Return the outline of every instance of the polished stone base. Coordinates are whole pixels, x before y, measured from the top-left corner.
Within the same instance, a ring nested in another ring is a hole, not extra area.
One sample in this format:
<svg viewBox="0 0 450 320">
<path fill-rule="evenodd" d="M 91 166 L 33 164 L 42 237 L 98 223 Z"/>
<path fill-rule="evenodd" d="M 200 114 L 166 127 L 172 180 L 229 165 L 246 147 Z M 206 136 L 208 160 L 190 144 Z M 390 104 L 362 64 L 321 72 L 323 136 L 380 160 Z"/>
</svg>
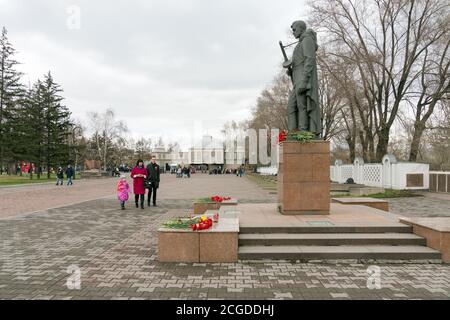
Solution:
<svg viewBox="0 0 450 320">
<path fill-rule="evenodd" d="M 307 143 L 293 142 L 283 142 L 280 146 L 280 160 L 278 176 L 278 186 L 279 208 L 280 212 L 285 215 L 328 215 L 330 211 L 330 146 L 329 142 L 323 141 L 312 141 Z"/>
</svg>

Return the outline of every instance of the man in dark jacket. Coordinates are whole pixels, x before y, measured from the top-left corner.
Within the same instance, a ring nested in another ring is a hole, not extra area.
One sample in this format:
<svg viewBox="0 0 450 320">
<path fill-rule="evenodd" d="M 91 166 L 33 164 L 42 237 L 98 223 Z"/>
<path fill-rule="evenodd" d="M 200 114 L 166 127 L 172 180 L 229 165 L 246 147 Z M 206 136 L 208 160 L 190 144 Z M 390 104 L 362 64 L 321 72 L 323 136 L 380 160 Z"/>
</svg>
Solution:
<svg viewBox="0 0 450 320">
<path fill-rule="evenodd" d="M 151 163 L 147 166 L 148 179 L 149 183 L 148 202 L 148 206 L 150 206 L 151 199 L 153 193 L 153 206 L 158 206 L 156 205 L 157 189 L 159 188 L 160 178 L 160 167 L 156 162 L 156 158 L 152 157 Z"/>
<path fill-rule="evenodd" d="M 73 185 L 73 184 L 72 180 L 74 176 L 74 170 L 71 166 L 70 164 L 69 164 L 66 170 L 66 175 L 68 180 L 67 185 Z"/>
</svg>

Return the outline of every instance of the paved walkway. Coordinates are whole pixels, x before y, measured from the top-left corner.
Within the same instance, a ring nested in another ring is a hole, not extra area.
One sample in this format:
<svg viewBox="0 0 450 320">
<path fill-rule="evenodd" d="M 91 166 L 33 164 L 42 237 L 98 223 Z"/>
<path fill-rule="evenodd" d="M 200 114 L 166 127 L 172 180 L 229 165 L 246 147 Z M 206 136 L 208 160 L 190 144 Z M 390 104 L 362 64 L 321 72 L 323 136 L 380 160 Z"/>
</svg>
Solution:
<svg viewBox="0 0 450 320">
<path fill-rule="evenodd" d="M 20 186 L 21 187 L 0 188 L 0 218 L 11 217 L 18 215 L 65 206 L 106 197 L 114 198 L 115 194 L 117 179 L 107 178 L 108 179 L 80 180 L 76 180 L 73 186 L 57 186 L 53 184 Z M 245 178 L 238 178 L 234 175 L 218 176 L 213 176 L 201 174 L 192 175 L 192 179 L 178 179 L 173 175 L 167 174 L 162 176 L 161 189 L 158 190 L 158 199 L 191 199 L 213 195 L 219 195 L 236 197 L 240 199 L 247 198 L 256 201 L 263 201 L 269 199 L 275 199 L 275 196 L 263 191 Z"/>
<path fill-rule="evenodd" d="M 450 217 L 450 197 L 436 197 L 431 195 L 431 196 L 418 197 L 408 198 L 402 198 L 388 199 L 391 213 L 408 217 Z"/>
<path fill-rule="evenodd" d="M 22 214 L 18 211 L 8 218 L 0 219 L 0 299 L 217 299 L 445 299 L 450 299 L 450 265 L 438 264 L 399 264 L 379 265 L 381 286 L 377 289 L 369 289 L 366 284 L 375 283 L 368 273 L 369 264 L 347 264 L 301 263 L 277 261 L 255 262 L 241 262 L 233 264 L 166 264 L 157 262 L 157 245 L 156 230 L 164 220 L 188 211 L 192 198 L 216 193 L 238 197 L 246 202 L 273 202 L 273 197 L 246 180 L 231 176 L 215 177 L 200 175 L 192 179 L 181 181 L 166 175 L 163 179 L 160 207 L 142 210 L 129 207 L 124 211 L 119 210 L 115 196 L 29 214 Z M 86 182 L 89 192 L 108 195 L 114 187 L 113 179 L 96 183 Z M 54 206 L 55 197 L 35 189 L 35 195 L 42 195 L 49 206 Z M 88 196 L 82 197 L 84 193 L 80 190 L 78 201 L 88 200 Z M 78 270 L 80 274 L 80 288 L 76 288 Z M 45 191 L 55 190 L 51 185 Z"/>
<path fill-rule="evenodd" d="M 450 266 L 435 264 L 401 264 L 381 265 L 381 289 L 367 289 L 369 265 L 357 264 L 303 264 L 292 262 L 269 261 L 256 263 L 244 262 L 233 264 L 164 264 L 157 261 L 157 247 L 156 230 L 162 221 L 181 212 L 190 204 L 190 200 L 166 200 L 162 206 L 145 210 L 129 209 L 124 212 L 118 210 L 115 200 L 104 199 L 35 214 L 0 221 L 0 230 L 2 246 L 0 256 L 0 298 L 29 299 L 123 299 L 141 298 L 158 299 L 178 298 L 195 299 L 219 298 L 232 299 L 331 299 L 335 298 L 350 299 L 382 299 L 427 298 L 446 299 L 450 298 Z M 67 272 L 70 267 L 80 268 L 81 278 L 80 290 L 68 290 L 67 283 L 71 275 Z"/>
</svg>

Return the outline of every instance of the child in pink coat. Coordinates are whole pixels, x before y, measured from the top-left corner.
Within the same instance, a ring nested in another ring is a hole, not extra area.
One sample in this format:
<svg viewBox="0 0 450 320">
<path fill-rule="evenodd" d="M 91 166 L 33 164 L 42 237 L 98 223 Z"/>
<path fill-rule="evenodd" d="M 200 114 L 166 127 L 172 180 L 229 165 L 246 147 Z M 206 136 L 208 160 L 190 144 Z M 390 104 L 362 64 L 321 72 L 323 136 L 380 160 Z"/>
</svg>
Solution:
<svg viewBox="0 0 450 320">
<path fill-rule="evenodd" d="M 128 195 L 130 191 L 130 187 L 127 181 L 126 182 L 126 177 L 123 175 L 121 175 L 117 185 L 117 197 L 121 204 L 121 209 L 124 210 L 125 210 L 125 203 L 128 199 Z"/>
</svg>

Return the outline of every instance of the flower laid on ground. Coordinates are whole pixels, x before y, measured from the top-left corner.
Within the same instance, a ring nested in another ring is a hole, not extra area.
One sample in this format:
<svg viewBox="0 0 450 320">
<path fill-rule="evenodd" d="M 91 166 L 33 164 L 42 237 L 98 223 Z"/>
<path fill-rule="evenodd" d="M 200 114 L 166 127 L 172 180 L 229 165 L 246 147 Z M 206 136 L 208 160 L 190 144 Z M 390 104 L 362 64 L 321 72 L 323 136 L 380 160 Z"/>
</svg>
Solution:
<svg viewBox="0 0 450 320">
<path fill-rule="evenodd" d="M 192 230 L 195 231 L 206 230 L 212 227 L 213 223 L 213 220 L 210 218 L 205 217 L 207 216 L 202 216 L 197 223 L 191 225 Z"/>
<path fill-rule="evenodd" d="M 314 140 L 317 136 L 313 133 L 305 131 L 296 131 L 287 133 L 287 132 L 283 130 L 279 135 L 277 139 L 278 144 L 279 144 L 285 141 L 297 141 L 303 143 L 305 143 Z"/>
<path fill-rule="evenodd" d="M 228 201 L 232 199 L 231 197 L 225 197 L 217 196 L 216 194 L 216 196 L 201 198 L 195 200 L 194 202 L 197 203 L 220 203 L 226 201 Z"/>
<path fill-rule="evenodd" d="M 212 227 L 213 223 L 213 219 L 205 216 L 197 217 L 184 218 L 180 217 L 172 219 L 162 224 L 163 227 L 170 229 L 191 230 L 195 231 L 206 230 Z"/>
<path fill-rule="evenodd" d="M 162 224 L 163 227 L 170 229 L 183 229 L 187 230 L 191 229 L 192 225 L 198 222 L 198 219 L 192 218 L 175 218 L 173 219 L 168 221 Z"/>
<path fill-rule="evenodd" d="M 302 143 L 305 143 L 313 140 L 317 137 L 316 136 L 314 133 L 306 131 L 294 131 L 296 132 L 289 133 L 287 137 L 287 140 L 292 141 L 298 141 Z"/>
<path fill-rule="evenodd" d="M 211 200 L 214 202 L 218 203 L 222 203 L 223 201 L 227 201 L 231 200 L 231 197 L 221 197 L 216 195 L 216 196 L 211 197 Z"/>
<path fill-rule="evenodd" d="M 218 196 L 214 196 L 210 198 L 212 199 L 211 200 L 214 202 L 218 203 L 222 203 L 224 201 L 223 197 Z"/>
</svg>

